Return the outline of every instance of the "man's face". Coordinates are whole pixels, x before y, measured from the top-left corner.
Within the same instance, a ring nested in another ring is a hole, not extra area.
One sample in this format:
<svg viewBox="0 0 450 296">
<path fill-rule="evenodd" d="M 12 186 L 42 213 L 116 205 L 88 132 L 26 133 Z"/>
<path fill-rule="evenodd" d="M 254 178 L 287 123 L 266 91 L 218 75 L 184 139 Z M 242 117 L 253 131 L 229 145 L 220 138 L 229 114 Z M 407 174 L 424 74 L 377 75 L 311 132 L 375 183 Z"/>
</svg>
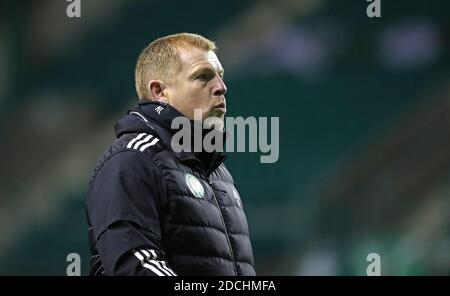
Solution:
<svg viewBox="0 0 450 296">
<path fill-rule="evenodd" d="M 213 51 L 208 51 L 192 47 L 180 47 L 179 52 L 181 63 L 181 71 L 176 74 L 172 83 L 167 86 L 167 95 L 168 103 L 190 119 L 194 119 L 194 109 L 201 109 L 203 121 L 208 117 L 218 117 L 222 123 L 226 112 L 226 105 L 225 94 L 227 90 L 226 86 L 223 80 L 223 75 L 224 71 L 216 55 Z"/>
</svg>

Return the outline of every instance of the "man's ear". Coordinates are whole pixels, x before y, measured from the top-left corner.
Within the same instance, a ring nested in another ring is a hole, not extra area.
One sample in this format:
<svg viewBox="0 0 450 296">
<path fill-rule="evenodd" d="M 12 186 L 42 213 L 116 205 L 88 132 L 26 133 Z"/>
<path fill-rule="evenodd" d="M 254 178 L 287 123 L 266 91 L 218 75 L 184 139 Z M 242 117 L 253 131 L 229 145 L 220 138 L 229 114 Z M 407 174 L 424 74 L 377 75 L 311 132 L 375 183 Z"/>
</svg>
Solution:
<svg viewBox="0 0 450 296">
<path fill-rule="evenodd" d="M 158 80 L 150 80 L 148 84 L 148 88 L 150 93 L 153 100 L 165 103 L 168 103 L 168 99 L 166 95 L 167 91 L 167 89 L 165 85 L 162 81 Z"/>
</svg>

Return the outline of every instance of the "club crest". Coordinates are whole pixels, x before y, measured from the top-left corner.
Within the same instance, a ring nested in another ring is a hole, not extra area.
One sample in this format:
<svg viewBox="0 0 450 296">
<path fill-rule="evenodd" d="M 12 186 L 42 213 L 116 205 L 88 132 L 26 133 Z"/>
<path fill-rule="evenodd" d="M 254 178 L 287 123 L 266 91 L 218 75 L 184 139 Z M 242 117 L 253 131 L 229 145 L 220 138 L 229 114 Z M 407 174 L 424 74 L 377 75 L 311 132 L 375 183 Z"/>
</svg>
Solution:
<svg viewBox="0 0 450 296">
<path fill-rule="evenodd" d="M 204 189 L 200 181 L 194 176 L 190 174 L 186 174 L 185 177 L 185 181 L 188 187 L 192 193 L 196 198 L 203 198 L 204 194 Z"/>
</svg>

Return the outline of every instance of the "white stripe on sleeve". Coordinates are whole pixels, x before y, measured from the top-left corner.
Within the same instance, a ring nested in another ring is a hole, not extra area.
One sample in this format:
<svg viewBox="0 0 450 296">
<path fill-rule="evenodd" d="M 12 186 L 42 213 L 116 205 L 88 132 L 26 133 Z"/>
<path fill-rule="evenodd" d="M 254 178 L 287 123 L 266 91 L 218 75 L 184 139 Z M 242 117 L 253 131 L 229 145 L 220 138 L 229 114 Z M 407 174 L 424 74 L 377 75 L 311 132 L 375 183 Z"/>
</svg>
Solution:
<svg viewBox="0 0 450 296">
<path fill-rule="evenodd" d="M 131 148 L 134 143 L 138 140 L 142 138 L 146 133 L 140 133 L 139 135 L 134 138 L 128 143 L 127 148 Z"/>
<path fill-rule="evenodd" d="M 160 271 L 168 275 L 168 276 L 172 276 L 172 274 L 168 271 L 162 267 L 159 261 L 154 260 L 150 259 L 153 257 L 147 252 L 148 251 L 143 249 L 141 250 L 146 256 L 146 261 L 147 263 L 155 265 Z"/>
<path fill-rule="evenodd" d="M 167 266 L 165 261 L 157 261 L 161 263 L 164 269 L 168 271 L 171 275 L 176 276 L 176 274 L 169 268 Z M 157 257 L 156 252 L 153 250 L 149 250 L 152 255 L 153 259 L 155 259 L 156 261 Z"/>
<path fill-rule="evenodd" d="M 164 274 L 155 267 L 146 263 L 146 261 L 143 255 L 138 252 L 140 251 L 135 251 L 134 254 L 140 261 L 143 266 L 144 267 L 149 269 L 153 272 L 159 276 L 165 276 L 165 274 Z"/>
<path fill-rule="evenodd" d="M 139 150 L 142 152 L 147 148 L 156 144 L 159 140 L 160 139 L 156 138 L 154 139 L 149 143 L 146 144 L 142 146 Z"/>
<path fill-rule="evenodd" d="M 133 147 L 134 149 L 138 149 L 140 145 L 146 142 L 152 138 L 153 137 L 152 135 L 148 135 L 148 136 L 144 138 L 144 139 L 137 142 L 136 143 Z"/>
</svg>

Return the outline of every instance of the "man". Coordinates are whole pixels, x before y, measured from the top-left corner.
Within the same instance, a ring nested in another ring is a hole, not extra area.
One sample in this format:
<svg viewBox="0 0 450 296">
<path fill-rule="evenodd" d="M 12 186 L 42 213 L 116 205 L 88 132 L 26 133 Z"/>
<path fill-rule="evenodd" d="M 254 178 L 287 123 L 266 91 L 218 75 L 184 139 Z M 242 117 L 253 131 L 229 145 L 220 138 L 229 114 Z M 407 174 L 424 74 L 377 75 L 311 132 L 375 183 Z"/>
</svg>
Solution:
<svg viewBox="0 0 450 296">
<path fill-rule="evenodd" d="M 248 227 L 240 198 L 233 179 L 223 163 L 224 157 L 219 151 L 208 152 L 195 150 L 176 152 L 172 148 L 171 139 L 179 130 L 171 128 L 173 118 L 184 116 L 193 122 L 195 109 L 201 109 L 202 120 L 213 117 L 209 129 L 222 129 L 226 108 L 225 94 L 227 89 L 223 79 L 224 71 L 215 53 L 216 48 L 213 42 L 199 35 L 183 33 L 160 38 L 154 41 L 139 55 L 135 72 L 136 89 L 141 102 L 116 124 L 117 139 L 98 161 L 90 183 L 87 199 L 87 210 L 90 243 L 92 254 L 90 275 L 156 275 L 161 276 L 184 275 L 255 275 L 253 256 Z"/>
</svg>

